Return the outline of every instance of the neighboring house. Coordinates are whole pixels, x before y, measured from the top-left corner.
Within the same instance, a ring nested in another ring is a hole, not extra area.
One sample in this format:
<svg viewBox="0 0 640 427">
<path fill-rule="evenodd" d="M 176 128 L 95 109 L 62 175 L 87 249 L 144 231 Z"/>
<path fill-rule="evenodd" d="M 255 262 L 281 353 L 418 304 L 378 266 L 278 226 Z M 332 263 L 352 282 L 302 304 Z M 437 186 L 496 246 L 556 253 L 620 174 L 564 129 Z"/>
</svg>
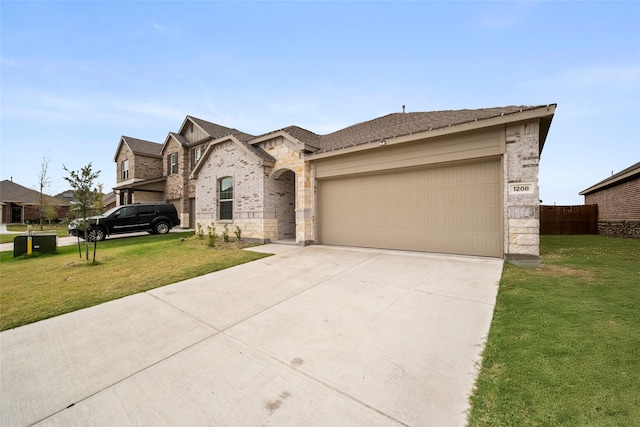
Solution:
<svg viewBox="0 0 640 427">
<path fill-rule="evenodd" d="M 177 133 L 170 132 L 164 142 L 162 150 L 166 180 L 164 199 L 173 203 L 176 207 L 180 217 L 182 227 L 194 228 L 196 224 L 195 212 L 196 186 L 196 181 L 191 172 L 201 160 L 205 152 L 211 143 L 223 137 L 229 136 L 241 141 L 250 140 L 253 136 L 234 129 L 208 122 L 188 115 Z"/>
<path fill-rule="evenodd" d="M 211 123 L 188 115 L 177 133 L 169 132 L 163 144 L 156 143 L 125 136 L 121 137 L 114 159 L 117 165 L 117 184 L 114 188 L 118 204 L 158 201 L 169 201 L 175 205 L 181 220 L 181 226 L 185 228 L 195 227 L 195 180 L 189 177 L 210 142 L 226 135 L 234 135 L 242 140 L 247 140 L 254 137 L 240 131 Z"/>
<path fill-rule="evenodd" d="M 640 162 L 637 163 L 586 189 L 579 193 L 585 197 L 585 204 L 598 205 L 598 233 L 606 235 L 624 237 L 640 238 Z"/>
<path fill-rule="evenodd" d="M 1 219 L 2 223 L 21 223 L 39 221 L 40 217 L 40 207 L 41 201 L 39 192 L 20 185 L 9 180 L 4 180 L 0 182 L 0 195 L 2 207 L 2 215 Z M 57 213 L 58 218 L 66 218 L 69 208 L 69 203 L 63 199 L 54 197 L 44 194 L 43 197 L 44 206 L 51 206 L 55 208 Z"/>
<path fill-rule="evenodd" d="M 299 244 L 313 243 L 500 257 L 521 256 L 539 256 L 539 196 L 538 181 L 539 159 L 557 106 L 553 104 L 529 107 L 515 106 L 470 110 L 404 113 L 394 113 L 323 135 L 293 126 L 256 136 L 187 116 L 178 133 L 170 133 L 161 148 L 165 189 L 161 199 L 175 202 L 184 226 L 206 228 L 213 223 L 219 234 L 226 225 L 230 234 L 239 226 L 244 237 L 265 241 L 293 240 Z M 140 155 L 131 150 L 125 154 L 127 141 L 123 136 L 116 155 L 117 162 Z M 126 188 L 119 182 L 116 192 Z"/>
<path fill-rule="evenodd" d="M 108 193 L 103 195 L 103 201 L 102 199 L 103 208 L 105 211 L 112 208 L 116 206 L 116 197 L 115 192 L 110 192 Z"/>
<path fill-rule="evenodd" d="M 114 159 L 117 173 L 115 192 L 118 205 L 133 203 L 161 201 L 164 199 L 164 191 L 166 178 L 163 174 L 162 144 L 160 144 L 126 136 L 122 136 L 118 145 Z"/>
</svg>

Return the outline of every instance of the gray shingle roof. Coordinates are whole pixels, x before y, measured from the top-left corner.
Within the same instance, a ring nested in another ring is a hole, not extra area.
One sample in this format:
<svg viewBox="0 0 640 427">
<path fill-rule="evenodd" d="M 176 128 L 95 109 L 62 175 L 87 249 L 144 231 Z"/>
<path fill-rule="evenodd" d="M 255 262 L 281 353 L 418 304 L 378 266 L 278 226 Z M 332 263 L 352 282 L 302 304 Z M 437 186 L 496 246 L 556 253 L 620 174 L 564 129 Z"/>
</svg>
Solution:
<svg viewBox="0 0 640 427">
<path fill-rule="evenodd" d="M 357 124 L 320 137 L 320 151 L 329 151 L 378 140 L 411 134 L 470 122 L 492 118 L 537 108 L 541 106 L 508 106 L 492 108 L 436 111 L 431 112 L 395 113 Z"/>
<path fill-rule="evenodd" d="M 449 110 L 429 112 L 394 113 L 371 120 L 359 123 L 325 135 L 320 135 L 295 125 L 260 135 L 257 139 L 282 131 L 287 133 L 302 142 L 319 149 L 316 153 L 336 150 L 383 139 L 387 139 L 450 126 L 487 119 L 534 109 L 546 106 L 507 106 L 501 107 L 477 109 Z"/>
<path fill-rule="evenodd" d="M 169 135 L 173 137 L 175 139 L 182 145 L 188 145 L 189 143 L 189 141 L 182 135 L 178 133 L 173 132 L 169 132 Z"/>
<path fill-rule="evenodd" d="M 301 141 L 307 143 L 315 148 L 319 148 L 321 144 L 321 136 L 305 129 L 297 126 L 290 126 L 281 130 L 285 131 L 292 136 Z"/>
<path fill-rule="evenodd" d="M 245 142 L 249 140 L 254 138 L 254 136 L 243 132 L 233 128 L 230 128 L 213 123 L 191 116 L 186 116 L 191 120 L 199 126 L 210 136 L 214 139 L 218 139 L 225 136 L 231 135 L 235 136 L 239 140 Z"/>
<path fill-rule="evenodd" d="M 126 136 L 122 136 L 122 138 L 127 144 L 133 152 L 134 154 L 138 154 L 157 157 L 161 157 L 162 144 L 157 143 Z"/>
<path fill-rule="evenodd" d="M 37 191 L 23 186 L 9 180 L 4 180 L 0 182 L 0 199 L 4 202 L 18 202 L 33 205 L 38 205 L 40 202 L 40 193 Z M 65 200 L 53 197 L 45 194 L 44 197 L 46 203 L 50 205 L 56 205 L 61 206 L 70 205 Z"/>
<path fill-rule="evenodd" d="M 249 144 L 245 142 L 241 141 L 241 142 L 248 150 L 252 152 L 257 156 L 264 161 L 271 162 L 275 162 L 275 158 L 259 147 L 252 145 Z"/>
</svg>

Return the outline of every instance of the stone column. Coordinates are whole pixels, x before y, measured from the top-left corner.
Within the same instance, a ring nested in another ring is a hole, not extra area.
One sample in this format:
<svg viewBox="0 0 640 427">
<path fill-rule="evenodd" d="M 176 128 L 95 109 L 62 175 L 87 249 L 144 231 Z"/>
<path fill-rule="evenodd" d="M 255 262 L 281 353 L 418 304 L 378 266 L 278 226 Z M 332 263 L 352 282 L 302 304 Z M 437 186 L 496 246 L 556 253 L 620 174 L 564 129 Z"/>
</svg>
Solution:
<svg viewBox="0 0 640 427">
<path fill-rule="evenodd" d="M 506 258 L 517 256 L 534 257 L 539 258 L 539 211 L 540 207 L 538 178 L 539 174 L 539 123 L 536 121 L 523 124 L 508 126 L 506 130 L 506 148 L 503 161 L 504 175 L 504 219 L 505 223 L 504 250 Z"/>
</svg>

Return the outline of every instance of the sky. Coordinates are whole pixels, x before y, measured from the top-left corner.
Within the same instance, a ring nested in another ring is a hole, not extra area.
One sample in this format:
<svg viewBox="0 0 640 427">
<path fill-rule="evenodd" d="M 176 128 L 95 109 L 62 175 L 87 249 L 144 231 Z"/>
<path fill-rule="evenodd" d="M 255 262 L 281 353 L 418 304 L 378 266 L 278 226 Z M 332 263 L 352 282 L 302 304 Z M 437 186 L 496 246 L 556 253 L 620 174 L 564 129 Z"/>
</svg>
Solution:
<svg viewBox="0 0 640 427">
<path fill-rule="evenodd" d="M 0 177 L 37 190 L 43 163 L 48 161 L 48 194 L 55 195 L 69 188 L 64 167 L 75 172 L 90 163 L 106 192 L 116 185 L 115 154 L 121 135 L 162 143 L 170 132 L 177 132 L 187 115 L 257 135 L 295 124 L 322 135 L 394 112 L 428 111 L 558 103 L 540 161 L 540 197 L 544 204 L 568 205 L 585 203 L 579 192 L 640 160 L 640 2 L 474 1 L 350 1 L 285 2 L 153 1 L 0 1 Z"/>
</svg>

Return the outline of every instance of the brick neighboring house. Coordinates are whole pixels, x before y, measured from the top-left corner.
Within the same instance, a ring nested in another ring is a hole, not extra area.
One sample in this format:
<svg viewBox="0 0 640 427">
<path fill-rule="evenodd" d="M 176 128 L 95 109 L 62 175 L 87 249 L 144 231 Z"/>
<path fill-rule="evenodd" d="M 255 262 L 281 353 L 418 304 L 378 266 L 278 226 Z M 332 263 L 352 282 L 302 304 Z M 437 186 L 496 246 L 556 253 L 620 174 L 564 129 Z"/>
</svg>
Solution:
<svg viewBox="0 0 640 427">
<path fill-rule="evenodd" d="M 0 182 L 0 194 L 2 209 L 1 223 L 21 223 L 39 221 L 40 217 L 40 192 L 28 188 L 8 180 L 4 180 Z M 44 194 L 44 206 L 54 206 L 59 219 L 67 216 L 69 209 L 69 203 L 63 199 Z"/>
<path fill-rule="evenodd" d="M 117 204 L 136 203 L 156 201 L 168 201 L 175 205 L 181 220 L 181 227 L 186 228 L 195 227 L 195 180 L 189 176 L 211 141 L 227 135 L 233 135 L 243 141 L 254 137 L 237 130 L 218 125 L 187 115 L 178 132 L 169 132 L 163 144 L 122 136 L 117 148 L 114 160 L 117 165 L 117 184 L 114 190 L 117 196 Z"/>
<path fill-rule="evenodd" d="M 598 204 L 598 233 L 605 235 L 623 237 L 640 238 L 640 162 L 639 162 L 603 180 L 579 193 L 584 196 L 586 205 Z"/>
<path fill-rule="evenodd" d="M 539 159 L 557 105 L 513 106 L 483 109 L 390 114 L 325 135 L 319 135 L 294 125 L 257 136 L 187 116 L 178 133 L 169 133 L 160 151 L 165 188 L 161 199 L 176 203 L 183 226 L 206 228 L 213 223 L 218 234 L 226 225 L 230 234 L 239 226 L 244 237 L 265 241 L 289 239 L 299 244 L 315 243 L 500 257 L 539 256 L 539 196 L 538 181 Z M 129 155 L 142 155 L 126 152 L 123 136 L 115 160 L 120 163 Z M 138 190 L 132 187 L 134 198 Z M 124 190 L 124 184 L 115 189 Z"/>
<path fill-rule="evenodd" d="M 225 137 L 232 137 L 239 141 L 246 141 L 254 137 L 236 129 L 225 127 L 187 115 L 178 132 L 170 132 L 162 146 L 163 166 L 166 183 L 164 196 L 166 200 L 172 202 L 176 207 L 181 220 L 181 227 L 192 228 L 196 226 L 195 214 L 196 186 L 196 180 L 191 174 L 194 169 L 211 143 Z"/>
<path fill-rule="evenodd" d="M 117 205 L 133 203 L 160 201 L 164 200 L 164 191 L 166 178 L 163 174 L 162 144 L 126 136 L 122 136 L 118 145 L 115 156 L 117 179 L 114 189 Z"/>
</svg>

